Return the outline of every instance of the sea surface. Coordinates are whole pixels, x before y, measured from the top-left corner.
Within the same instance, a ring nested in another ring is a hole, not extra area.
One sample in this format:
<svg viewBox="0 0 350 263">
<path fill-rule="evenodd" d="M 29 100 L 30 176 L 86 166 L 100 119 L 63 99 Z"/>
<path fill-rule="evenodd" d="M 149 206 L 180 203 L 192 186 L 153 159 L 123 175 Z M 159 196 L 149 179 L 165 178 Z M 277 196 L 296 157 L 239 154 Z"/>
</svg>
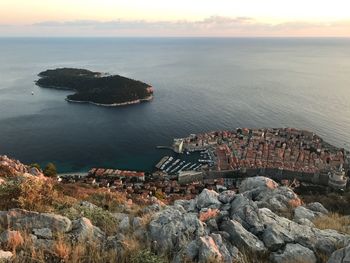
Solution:
<svg viewBox="0 0 350 263">
<path fill-rule="evenodd" d="M 312 130 L 336 146 L 350 148 L 350 39 L 255 38 L 52 38 L 0 38 L 0 154 L 6 154 L 27 163 L 37 162 L 43 165 L 53 161 L 61 172 L 84 171 L 95 166 L 149 171 L 160 158 L 169 152 L 155 149 L 156 145 L 171 145 L 173 137 L 183 137 L 193 133 L 242 127 L 293 127 Z M 71 104 L 64 100 L 69 92 L 39 88 L 34 83 L 39 72 L 56 67 L 76 67 L 122 75 L 149 83 L 156 89 L 153 102 L 123 107 L 107 108 L 84 104 Z"/>
</svg>

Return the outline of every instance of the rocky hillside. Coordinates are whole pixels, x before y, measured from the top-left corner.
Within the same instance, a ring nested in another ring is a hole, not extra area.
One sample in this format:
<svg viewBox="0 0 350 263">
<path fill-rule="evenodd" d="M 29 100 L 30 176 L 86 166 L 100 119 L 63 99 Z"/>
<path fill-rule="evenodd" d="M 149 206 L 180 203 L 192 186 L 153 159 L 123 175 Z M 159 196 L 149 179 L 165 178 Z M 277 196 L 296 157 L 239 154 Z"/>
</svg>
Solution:
<svg viewBox="0 0 350 263">
<path fill-rule="evenodd" d="M 242 182 L 238 192 L 226 191 L 219 193 L 206 189 L 193 200 L 178 200 L 167 206 L 153 199 L 153 205 L 135 207 L 130 201 L 123 200 L 117 212 L 108 211 L 87 201 L 76 202 L 71 198 L 50 200 L 52 212 L 39 212 L 16 208 L 0 212 L 0 260 L 15 262 L 130 262 L 134 263 L 189 262 L 273 262 L 277 263 L 294 262 L 312 263 L 317 262 L 350 262 L 350 217 L 343 216 L 333 220 L 333 224 L 325 224 L 332 216 L 319 202 L 304 204 L 290 188 L 280 186 L 271 179 L 263 177 L 252 177 Z M 32 207 L 34 211 L 36 206 L 25 206 L 20 202 L 22 208 Z"/>
<path fill-rule="evenodd" d="M 11 159 L 5 155 L 0 155 L 0 177 L 7 178 L 7 177 L 22 176 L 35 176 L 39 177 L 44 178 L 43 173 L 39 170 L 37 168 L 28 166 L 21 163 L 20 161 Z M 3 178 L 0 182 L 4 180 Z"/>
<path fill-rule="evenodd" d="M 119 233 L 110 237 L 100 229 L 92 224 L 90 220 L 84 217 L 72 221 L 68 218 L 60 215 L 34 212 L 18 209 L 0 212 L 0 227 L 4 230 L 0 236 L 1 245 L 3 249 L 17 243 L 21 246 L 26 237 L 37 251 L 52 252 L 52 258 L 53 262 L 58 239 L 63 237 L 74 245 L 80 242 L 92 241 L 105 249 L 109 248 L 121 254 L 125 253 L 127 241 L 127 234 L 133 233 L 134 237 L 148 244 L 149 248 L 159 255 L 168 255 L 172 262 L 263 262 L 323 262 L 330 257 L 329 262 L 345 262 L 350 255 L 350 236 L 333 230 L 321 230 L 316 228 L 312 222 L 315 218 L 324 216 L 329 212 L 319 203 L 314 203 L 303 205 L 297 195 L 285 187 L 280 187 L 270 179 L 262 177 L 250 178 L 243 182 L 239 195 L 231 191 L 227 191 L 220 193 L 205 189 L 196 199 L 175 201 L 174 205 L 161 207 L 157 204 L 143 208 L 146 214 L 150 215 L 147 223 L 143 218 L 124 213 L 113 213 L 119 227 Z M 10 259 L 14 256 L 12 251 L 0 251 L 0 257 Z M 293 208 L 291 220 L 280 215 Z M 85 203 L 81 205 L 94 208 L 93 204 Z M 21 258 L 21 249 L 15 256 Z"/>
</svg>

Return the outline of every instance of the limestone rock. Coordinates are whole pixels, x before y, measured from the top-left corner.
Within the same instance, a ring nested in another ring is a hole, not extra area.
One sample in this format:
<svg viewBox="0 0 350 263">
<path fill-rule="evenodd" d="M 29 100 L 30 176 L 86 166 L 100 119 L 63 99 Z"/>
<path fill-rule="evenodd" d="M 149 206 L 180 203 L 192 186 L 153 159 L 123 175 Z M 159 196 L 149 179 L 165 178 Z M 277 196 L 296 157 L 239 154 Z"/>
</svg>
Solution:
<svg viewBox="0 0 350 263">
<path fill-rule="evenodd" d="M 253 253 L 257 253 L 258 254 L 266 251 L 266 249 L 263 243 L 254 235 L 248 231 L 238 222 L 234 220 L 229 220 L 231 221 L 226 221 L 221 224 L 221 229 L 229 234 L 231 243 L 238 247 L 240 249 L 244 249 Z"/>
<path fill-rule="evenodd" d="M 334 252 L 333 252 L 328 261 L 328 263 L 349 263 L 350 261 L 350 244 L 349 246 L 339 249 Z"/>
<path fill-rule="evenodd" d="M 269 226 L 268 225 L 264 232 L 262 238 L 266 247 L 270 250 L 272 251 L 276 251 L 282 247 L 285 243 L 283 239 L 279 234 L 273 227 Z"/>
<path fill-rule="evenodd" d="M 235 197 L 236 194 L 235 191 L 230 190 L 226 190 L 226 191 L 221 192 L 218 197 L 218 200 L 223 203 L 226 204 L 230 203 Z"/>
<path fill-rule="evenodd" d="M 214 240 L 211 236 L 205 236 L 199 238 L 199 262 L 204 263 L 208 261 L 209 260 L 217 261 L 218 262 L 222 261 L 222 256 L 217 245 L 216 244 Z"/>
<path fill-rule="evenodd" d="M 13 253 L 9 251 L 6 251 L 0 250 L 0 260 L 1 262 L 6 261 L 12 260 L 10 259 L 13 257 Z"/>
<path fill-rule="evenodd" d="M 283 263 L 287 262 L 304 263 L 316 263 L 317 261 L 316 257 L 312 250 L 309 249 L 298 244 L 287 244 L 284 250 L 280 253 L 274 252 L 276 253 L 272 253 L 270 258 L 273 263 Z"/>
<path fill-rule="evenodd" d="M 181 213 L 179 210 L 175 209 L 170 205 L 169 207 L 161 211 L 154 215 L 149 225 L 149 233 L 151 241 L 154 243 L 155 248 L 161 252 L 164 252 L 169 250 L 173 251 L 177 251 L 190 242 L 198 237 L 206 235 L 205 227 L 203 223 L 197 218 L 197 214 L 193 213 Z"/>
<path fill-rule="evenodd" d="M 259 214 L 259 210 L 256 204 L 251 200 L 241 194 L 240 194 L 235 197 L 231 204 L 231 213 L 230 215 L 231 219 L 237 220 L 240 224 L 241 223 L 244 228 L 254 234 L 258 234 L 263 232 L 264 228 L 263 224 L 261 222 Z"/>
<path fill-rule="evenodd" d="M 73 225 L 71 234 L 74 240 L 77 241 L 96 240 L 102 241 L 104 239 L 105 235 L 99 228 L 93 225 L 89 219 L 83 217 L 79 219 L 74 221 L 73 220 Z"/>
<path fill-rule="evenodd" d="M 40 229 L 33 229 L 33 234 L 39 238 L 46 239 L 52 239 L 53 235 L 51 229 L 47 228 L 42 228 Z"/>
<path fill-rule="evenodd" d="M 10 209 L 5 215 L 6 220 L 3 220 L 4 213 L 0 215 L 0 221 L 2 228 L 10 228 L 16 230 L 28 230 L 32 231 L 34 229 L 48 228 L 52 230 L 50 231 L 63 233 L 71 231 L 72 226 L 72 222 L 66 217 L 54 214 L 46 213 L 41 213 L 35 212 L 19 209 Z"/>
<path fill-rule="evenodd" d="M 296 208 L 295 207 L 294 214 L 294 218 L 293 218 L 296 222 L 301 219 L 307 219 L 311 221 L 315 219 L 315 218 L 323 215 L 323 214 L 319 212 L 315 212 L 309 209 L 304 207 L 305 206 L 300 206 Z"/>
<path fill-rule="evenodd" d="M 318 212 L 323 214 L 327 214 L 329 213 L 328 211 L 321 203 L 317 202 L 312 202 L 314 203 L 310 203 L 306 205 L 306 208 L 310 209 L 311 211 Z"/>
<path fill-rule="evenodd" d="M 251 177 L 244 180 L 239 187 L 239 192 L 242 193 L 248 191 L 253 190 L 257 188 L 264 189 L 274 189 L 278 187 L 278 185 L 276 182 L 269 178 L 261 176 L 256 176 L 258 177 Z"/>
<path fill-rule="evenodd" d="M 212 190 L 204 189 L 197 197 L 197 206 L 199 209 L 206 208 L 218 208 L 221 206 L 221 202 L 218 199 L 219 194 L 216 192 Z"/>
</svg>

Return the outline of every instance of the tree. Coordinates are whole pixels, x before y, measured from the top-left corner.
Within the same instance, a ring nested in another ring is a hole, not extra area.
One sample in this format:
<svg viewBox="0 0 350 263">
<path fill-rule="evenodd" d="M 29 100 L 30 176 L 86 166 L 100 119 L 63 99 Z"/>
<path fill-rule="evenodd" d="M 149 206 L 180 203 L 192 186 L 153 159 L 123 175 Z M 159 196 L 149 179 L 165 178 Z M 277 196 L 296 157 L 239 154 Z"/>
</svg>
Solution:
<svg viewBox="0 0 350 263">
<path fill-rule="evenodd" d="M 48 177 L 55 177 L 57 175 L 57 171 L 56 166 L 52 163 L 48 163 L 45 168 L 44 171 L 44 175 Z"/>
</svg>

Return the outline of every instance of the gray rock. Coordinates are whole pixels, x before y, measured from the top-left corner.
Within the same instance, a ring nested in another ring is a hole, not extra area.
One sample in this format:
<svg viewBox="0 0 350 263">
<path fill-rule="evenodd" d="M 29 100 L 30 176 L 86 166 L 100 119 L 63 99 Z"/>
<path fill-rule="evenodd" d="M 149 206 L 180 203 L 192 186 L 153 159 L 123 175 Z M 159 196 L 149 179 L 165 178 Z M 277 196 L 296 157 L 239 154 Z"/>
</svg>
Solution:
<svg viewBox="0 0 350 263">
<path fill-rule="evenodd" d="M 33 234 L 39 238 L 46 239 L 52 239 L 53 237 L 53 235 L 51 229 L 47 228 L 43 228 L 39 229 L 33 229 Z"/>
<path fill-rule="evenodd" d="M 306 209 L 307 208 L 315 212 L 318 212 L 323 214 L 327 214 L 329 213 L 328 211 L 321 203 L 317 202 L 312 202 L 314 203 L 310 203 L 306 205 Z"/>
<path fill-rule="evenodd" d="M 231 213 L 230 215 L 231 219 L 237 220 L 245 229 L 254 234 L 259 234 L 263 232 L 264 231 L 264 227 L 262 223 L 261 222 L 259 214 L 259 210 L 256 204 L 251 200 L 241 194 L 240 194 L 235 197 L 231 204 Z"/>
<path fill-rule="evenodd" d="M 280 249 L 285 243 L 281 236 L 277 233 L 273 227 L 269 226 L 267 226 L 262 236 L 263 241 L 266 247 L 271 251 L 276 251 Z"/>
<path fill-rule="evenodd" d="M 206 223 L 207 226 L 211 233 L 212 232 L 218 231 L 218 226 L 216 220 L 212 218 L 213 219 L 209 219 Z"/>
<path fill-rule="evenodd" d="M 6 224 L 1 226 L 5 228 L 10 228 L 16 230 L 27 230 L 31 231 L 34 229 L 48 228 L 52 230 L 50 231 L 63 233 L 71 231 L 72 226 L 72 222 L 66 217 L 54 214 L 46 213 L 41 213 L 35 212 L 19 209 L 12 209 L 7 212 L 6 217 Z"/>
<path fill-rule="evenodd" d="M 221 224 L 221 229 L 229 234 L 231 243 L 238 247 L 240 249 L 244 249 L 251 252 L 255 253 L 259 253 L 266 252 L 266 249 L 263 243 L 256 236 L 249 232 L 238 222 L 234 220 L 229 220 L 231 221 L 226 221 Z"/>
<path fill-rule="evenodd" d="M 13 253 L 9 251 L 6 251 L 0 250 L 0 260 L 1 262 L 6 261 L 12 260 L 10 259 L 13 257 Z"/>
<path fill-rule="evenodd" d="M 121 232 L 125 233 L 126 232 L 130 229 L 130 226 L 129 217 L 125 217 L 122 221 L 119 222 L 118 228 Z"/>
<path fill-rule="evenodd" d="M 339 249 L 332 253 L 332 254 L 328 260 L 328 262 L 326 263 L 349 263 L 350 261 L 350 244 L 349 246 Z"/>
<path fill-rule="evenodd" d="M 309 249 L 298 244 L 287 244 L 284 250 L 280 253 L 275 252 L 271 254 L 270 258 L 273 263 L 284 263 L 288 262 L 299 263 L 316 263 L 317 261 L 316 257 L 312 250 Z"/>
<path fill-rule="evenodd" d="M 134 217 L 132 221 L 132 227 L 134 231 L 143 227 L 143 221 L 141 217 Z"/>
<path fill-rule="evenodd" d="M 350 235 L 341 234 L 336 231 L 332 230 L 321 230 L 304 225 L 301 225 L 286 218 L 281 217 L 274 213 L 270 210 L 266 208 L 261 208 L 260 213 L 261 219 L 264 225 L 272 227 L 275 231 L 285 243 L 297 243 L 308 248 L 312 250 L 317 254 L 321 253 L 324 254 L 329 255 L 338 247 L 342 247 L 346 245 L 350 240 Z"/>
<path fill-rule="evenodd" d="M 230 203 L 235 197 L 236 194 L 235 191 L 230 190 L 226 190 L 226 191 L 221 192 L 218 197 L 218 200 L 223 203 L 226 204 Z"/>
<path fill-rule="evenodd" d="M 212 190 L 204 189 L 197 197 L 197 205 L 198 209 L 207 208 L 219 208 L 221 205 L 221 203 L 218 199 L 219 194 L 216 192 Z"/>
<path fill-rule="evenodd" d="M 293 220 L 299 224 L 308 226 L 313 228 L 314 227 L 316 226 L 308 219 L 304 218 L 301 218 L 297 220 Z"/>
<path fill-rule="evenodd" d="M 259 188 L 262 190 L 269 189 L 274 189 L 278 187 L 278 185 L 276 182 L 269 178 L 261 176 L 256 176 L 258 177 L 251 177 L 244 180 L 239 187 L 239 192 L 241 193 Z"/>
<path fill-rule="evenodd" d="M 149 225 L 149 235 L 151 240 L 154 244 L 155 248 L 161 252 L 170 251 L 177 251 L 184 247 L 190 242 L 198 237 L 206 235 L 205 225 L 197 218 L 197 214 L 193 213 L 186 213 L 184 214 L 170 206 L 165 209 L 161 211 L 154 215 Z"/>
<path fill-rule="evenodd" d="M 239 250 L 234 246 L 230 244 L 232 243 L 227 242 L 222 238 L 221 234 L 217 233 L 213 234 L 212 233 L 211 236 L 215 242 L 215 243 L 219 250 L 221 254 L 222 258 L 222 262 L 227 263 L 236 262 L 240 262 L 241 260 Z"/>
<path fill-rule="evenodd" d="M 128 214 L 124 213 L 112 213 L 112 216 L 118 221 L 116 222 L 120 222 L 125 218 L 129 218 Z"/>
<path fill-rule="evenodd" d="M 285 212 L 291 210 L 289 209 L 294 208 L 300 206 L 302 202 L 298 196 L 291 189 L 287 187 L 280 187 L 273 189 L 274 190 L 269 189 L 262 191 L 256 196 L 254 200 L 256 200 L 259 208 L 268 208 L 274 212 L 279 213 Z"/>
<path fill-rule="evenodd" d="M 209 261 L 213 261 L 218 262 L 222 261 L 222 256 L 220 251 L 214 240 L 211 236 L 203 236 L 205 237 L 200 237 L 198 242 L 199 244 L 199 253 L 198 257 L 200 263 L 205 263 Z"/>
<path fill-rule="evenodd" d="M 307 219 L 311 221 L 315 219 L 315 218 L 323 215 L 323 214 L 319 212 L 315 212 L 309 209 L 302 206 L 298 206 L 294 211 L 294 218 L 293 218 L 296 222 L 300 220 L 301 219 Z"/>
<path fill-rule="evenodd" d="M 105 237 L 105 234 L 97 227 L 92 224 L 90 220 L 84 217 L 80 218 L 80 219 L 73 221 L 73 225 L 71 234 L 73 238 L 73 240 L 81 242 L 83 241 L 90 240 L 94 240 L 103 241 Z"/>
</svg>

